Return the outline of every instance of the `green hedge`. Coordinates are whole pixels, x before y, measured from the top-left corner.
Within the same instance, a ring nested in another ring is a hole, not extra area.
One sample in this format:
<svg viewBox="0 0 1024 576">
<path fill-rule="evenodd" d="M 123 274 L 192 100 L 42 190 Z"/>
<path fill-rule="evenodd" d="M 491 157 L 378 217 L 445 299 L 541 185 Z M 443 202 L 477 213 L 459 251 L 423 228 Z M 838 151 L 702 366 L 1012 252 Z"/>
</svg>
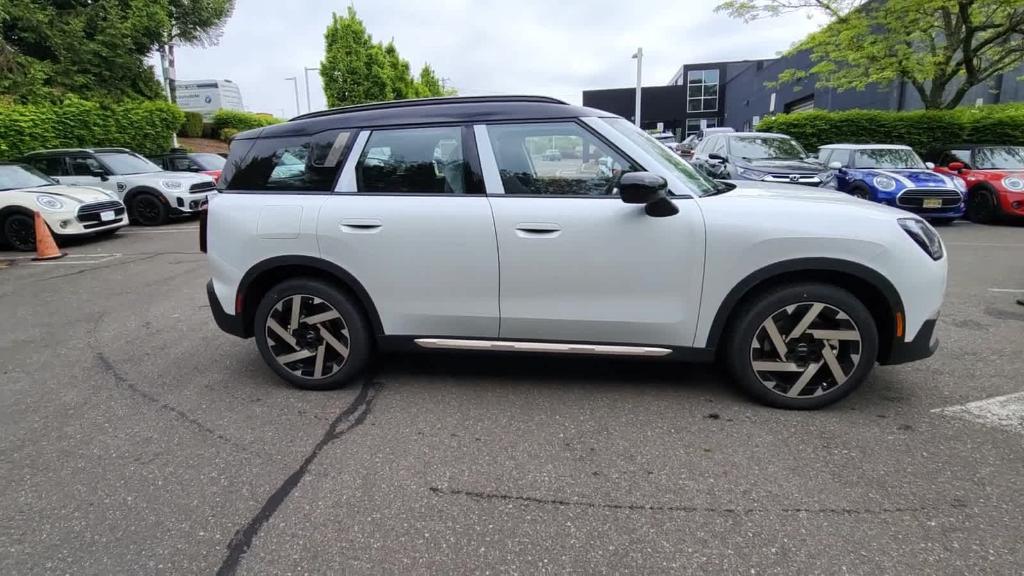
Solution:
<svg viewBox="0 0 1024 576">
<path fill-rule="evenodd" d="M 824 144 L 852 143 L 906 144 L 925 155 L 952 145 L 968 143 L 1024 145 L 1024 104 L 1009 104 L 950 110 L 901 112 L 866 110 L 855 110 L 835 112 L 813 111 L 778 115 L 763 119 L 757 126 L 757 131 L 782 133 L 795 138 L 811 153 Z"/>
<path fill-rule="evenodd" d="M 204 126 L 202 114 L 195 112 L 185 112 L 185 120 L 178 135 L 183 137 L 194 138 L 201 138 L 203 135 Z"/>
<path fill-rule="evenodd" d="M 233 129 L 239 132 L 282 122 L 282 120 L 269 115 L 260 114 L 231 110 L 221 109 L 215 115 L 213 119 L 213 126 L 218 132 L 228 128 Z"/>
<path fill-rule="evenodd" d="M 165 152 L 171 147 L 171 136 L 182 124 L 185 116 L 177 107 L 165 101 L 130 101 L 114 104 L 94 102 L 68 97 L 63 104 L 44 104 L 22 105 L 0 104 L 0 158 L 12 159 L 34 150 L 52 148 L 81 147 L 125 147 L 143 154 L 156 154 Z"/>
</svg>

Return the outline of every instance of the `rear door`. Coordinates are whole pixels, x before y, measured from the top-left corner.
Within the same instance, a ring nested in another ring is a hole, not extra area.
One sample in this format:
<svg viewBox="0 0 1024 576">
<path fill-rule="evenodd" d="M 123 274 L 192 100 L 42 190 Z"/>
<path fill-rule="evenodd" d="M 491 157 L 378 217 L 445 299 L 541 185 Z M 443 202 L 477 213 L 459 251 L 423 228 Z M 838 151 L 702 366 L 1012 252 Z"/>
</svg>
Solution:
<svg viewBox="0 0 1024 576">
<path fill-rule="evenodd" d="M 497 236 L 500 267 L 500 337 L 519 340 L 692 346 L 703 274 L 704 228 L 699 208 L 687 197 L 675 201 L 681 213 L 665 218 L 647 217 L 642 206 L 624 204 L 618 197 L 617 182 L 621 173 L 644 168 L 581 120 L 478 126 L 480 147 Z M 545 149 L 560 149 L 561 160 L 544 159 Z M 672 155 L 657 142 L 650 142 L 652 153 Z"/>
<path fill-rule="evenodd" d="M 380 315 L 384 331 L 387 335 L 450 336 L 493 338 L 498 336 L 498 254 L 493 221 L 480 172 L 473 131 L 466 127 L 449 125 L 424 127 L 363 130 L 356 139 L 337 186 L 320 211 L 317 230 L 322 255 L 352 274 L 368 292 Z"/>
</svg>

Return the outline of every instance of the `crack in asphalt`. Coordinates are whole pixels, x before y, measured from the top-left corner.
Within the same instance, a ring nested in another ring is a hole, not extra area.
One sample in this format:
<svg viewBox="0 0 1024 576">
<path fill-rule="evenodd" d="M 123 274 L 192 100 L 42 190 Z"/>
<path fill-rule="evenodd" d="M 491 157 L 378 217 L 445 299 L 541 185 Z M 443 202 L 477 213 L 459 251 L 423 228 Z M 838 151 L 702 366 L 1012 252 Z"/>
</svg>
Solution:
<svg viewBox="0 0 1024 576">
<path fill-rule="evenodd" d="M 172 414 L 178 419 L 199 431 L 242 451 L 254 455 L 260 455 L 247 447 L 212 429 L 179 408 L 162 400 L 149 392 L 139 387 L 121 373 L 103 352 L 95 352 L 95 357 L 102 368 L 112 376 L 116 385 L 133 393 L 139 397 Z"/>
<path fill-rule="evenodd" d="M 825 508 L 806 508 L 802 507 L 782 508 L 745 508 L 662 505 L 626 504 L 547 498 L 499 493 L 445 488 L 432 485 L 428 490 L 439 496 L 459 496 L 479 500 L 492 500 L 518 502 L 532 504 L 599 509 L 656 512 L 701 513 L 736 515 L 744 515 L 787 513 L 801 513 L 850 516 L 891 514 L 920 512 L 932 510 L 927 507 L 900 507 L 871 509 L 835 507 Z M 949 507 L 960 508 L 964 506 L 953 502 Z"/>
<path fill-rule="evenodd" d="M 322 450 L 335 440 L 362 424 L 370 413 L 371 405 L 380 388 L 379 382 L 368 376 L 363 379 L 359 393 L 353 400 L 331 423 L 321 438 L 301 463 L 268 498 L 258 512 L 241 528 L 237 530 L 227 546 L 227 554 L 217 572 L 217 576 L 229 576 L 236 573 L 242 559 L 249 549 L 260 530 L 272 517 L 290 494 L 299 484 Z"/>
</svg>

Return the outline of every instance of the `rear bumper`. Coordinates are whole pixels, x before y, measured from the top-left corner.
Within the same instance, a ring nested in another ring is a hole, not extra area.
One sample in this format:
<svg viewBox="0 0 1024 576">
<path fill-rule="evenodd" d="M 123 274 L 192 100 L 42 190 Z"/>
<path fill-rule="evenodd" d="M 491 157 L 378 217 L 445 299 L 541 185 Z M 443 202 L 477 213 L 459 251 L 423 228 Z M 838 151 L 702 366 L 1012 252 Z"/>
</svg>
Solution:
<svg viewBox="0 0 1024 576">
<path fill-rule="evenodd" d="M 882 365 L 893 365 L 907 363 L 931 357 L 938 349 L 939 341 L 935 333 L 937 318 L 931 318 L 924 322 L 912 341 L 905 341 L 895 340 L 888 355 L 878 362 Z"/>
<path fill-rule="evenodd" d="M 244 324 L 240 316 L 228 314 L 223 308 L 215 292 L 213 282 L 211 279 L 207 284 L 207 293 L 211 311 L 217 325 L 222 331 L 240 338 L 246 338 L 248 337 L 244 328 Z"/>
</svg>

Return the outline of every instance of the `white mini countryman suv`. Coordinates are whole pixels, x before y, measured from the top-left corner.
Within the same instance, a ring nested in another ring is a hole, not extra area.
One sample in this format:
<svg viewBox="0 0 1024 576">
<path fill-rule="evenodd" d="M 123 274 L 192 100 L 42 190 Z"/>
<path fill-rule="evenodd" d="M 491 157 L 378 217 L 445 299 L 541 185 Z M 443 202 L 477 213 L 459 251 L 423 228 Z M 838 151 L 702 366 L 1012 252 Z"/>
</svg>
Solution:
<svg viewBox="0 0 1024 576">
<path fill-rule="evenodd" d="M 769 406 L 817 409 L 848 395 L 877 364 L 896 364 L 929 357 L 937 349 L 936 329 L 948 268 L 942 242 L 931 226 L 917 216 L 829 190 L 760 182 L 713 182 L 622 117 L 541 97 L 457 97 L 364 105 L 308 114 L 284 123 L 238 134 L 231 144 L 229 160 L 199 231 L 212 273 L 207 292 L 216 324 L 234 336 L 253 337 L 263 358 L 280 377 L 300 388 L 325 389 L 345 384 L 363 371 L 375 349 L 404 345 L 424 348 L 676 358 L 693 361 L 721 359 L 743 390 Z"/>
</svg>

